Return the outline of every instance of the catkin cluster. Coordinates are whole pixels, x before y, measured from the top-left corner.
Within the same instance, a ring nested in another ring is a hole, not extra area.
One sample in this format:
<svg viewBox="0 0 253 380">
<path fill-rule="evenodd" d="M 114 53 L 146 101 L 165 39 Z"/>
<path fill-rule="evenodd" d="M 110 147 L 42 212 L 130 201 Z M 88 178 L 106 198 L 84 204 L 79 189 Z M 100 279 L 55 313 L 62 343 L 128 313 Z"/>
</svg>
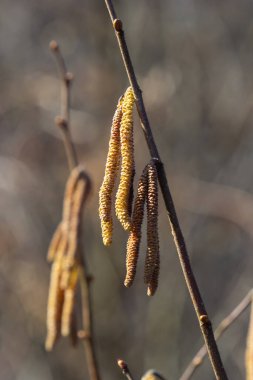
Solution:
<svg viewBox="0 0 253 380">
<path fill-rule="evenodd" d="M 119 187 L 116 195 L 115 208 L 116 215 L 125 230 L 130 230 L 131 226 L 131 213 L 133 194 L 134 164 L 133 122 L 133 117 L 134 95 L 131 87 L 129 87 L 119 101 L 113 118 L 107 158 L 104 179 L 99 194 L 99 214 L 101 221 L 103 243 L 107 246 L 111 245 L 112 239 L 113 224 L 112 215 L 112 197 L 118 171 L 121 166 Z"/>
<path fill-rule="evenodd" d="M 130 287 L 134 280 L 136 272 L 141 236 L 141 228 L 143 220 L 145 202 L 147 206 L 147 249 L 144 272 L 144 282 L 147 286 L 147 295 L 152 296 L 155 292 L 158 286 L 158 282 L 160 263 L 158 229 L 158 186 L 156 166 L 152 160 L 144 169 L 139 181 L 134 207 L 131 226 L 131 229 L 127 244 L 126 271 L 126 275 L 124 283 L 126 287 Z"/>
<path fill-rule="evenodd" d="M 51 351 L 59 335 L 66 336 L 71 335 L 72 321 L 73 323 L 74 303 L 79 271 L 78 248 L 81 230 L 81 220 L 83 205 L 90 189 L 89 179 L 81 167 L 73 169 L 67 182 L 65 191 L 62 220 L 58 226 L 52 238 L 48 251 L 48 261 L 53 262 L 52 266 L 48 299 L 47 316 L 47 334 L 45 346 L 47 351 Z"/>
</svg>

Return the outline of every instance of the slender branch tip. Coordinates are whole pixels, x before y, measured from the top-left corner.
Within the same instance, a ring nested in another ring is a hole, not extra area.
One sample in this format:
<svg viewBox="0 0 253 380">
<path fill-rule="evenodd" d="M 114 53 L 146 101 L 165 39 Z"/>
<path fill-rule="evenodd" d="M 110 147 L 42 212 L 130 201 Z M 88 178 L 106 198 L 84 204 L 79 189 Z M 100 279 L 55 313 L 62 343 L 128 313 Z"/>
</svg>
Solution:
<svg viewBox="0 0 253 380">
<path fill-rule="evenodd" d="M 59 115 L 55 117 L 55 123 L 58 127 L 63 128 L 67 128 L 67 120 L 62 117 L 62 116 Z"/>
</svg>

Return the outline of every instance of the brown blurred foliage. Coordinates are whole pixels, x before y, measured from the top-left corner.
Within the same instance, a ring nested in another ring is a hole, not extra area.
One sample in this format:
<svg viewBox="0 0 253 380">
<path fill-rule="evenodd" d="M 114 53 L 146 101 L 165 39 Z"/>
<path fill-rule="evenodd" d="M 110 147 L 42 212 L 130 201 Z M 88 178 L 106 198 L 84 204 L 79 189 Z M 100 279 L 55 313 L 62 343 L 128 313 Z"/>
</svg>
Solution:
<svg viewBox="0 0 253 380">
<path fill-rule="evenodd" d="M 58 0 L 54 1 L 2 0 L 0 4 L 0 210 L 0 249 L 0 378 L 6 380 L 19 379 L 54 380 L 83 379 L 87 377 L 81 344 L 77 349 L 70 348 L 68 342 L 61 341 L 52 354 L 46 354 L 44 350 L 46 305 L 50 268 L 46 261 L 46 253 L 51 236 L 60 219 L 64 188 L 68 173 L 65 155 L 59 132 L 54 125 L 54 116 L 59 113 L 59 83 L 55 63 L 48 49 L 48 42 L 54 38 L 59 41 L 68 66 L 75 76 L 72 94 L 72 129 L 80 159 L 93 178 L 94 190 L 85 214 L 84 243 L 89 267 L 94 276 L 93 288 L 97 350 L 104 380 L 121 377 L 116 364 L 117 357 L 125 357 L 137 379 L 147 368 L 156 368 L 169 379 L 177 378 L 202 342 L 195 317 L 184 283 L 163 206 L 160 201 L 160 217 L 161 274 L 159 288 L 153 300 L 145 296 L 141 270 L 137 275 L 136 284 L 130 289 L 124 289 L 126 235 L 117 224 L 114 231 L 113 245 L 109 248 L 103 247 L 98 216 L 98 191 L 102 181 L 111 120 L 117 100 L 128 84 L 111 26 L 103 1 Z M 114 1 L 123 22 L 129 47 L 144 96 L 156 140 L 164 161 L 197 278 L 210 315 L 216 325 L 252 287 L 252 238 L 248 226 L 253 217 L 252 207 L 244 207 L 244 200 L 252 204 L 253 177 L 252 173 L 253 151 L 252 105 L 253 101 L 253 38 L 253 1 L 219 0 L 208 1 L 190 0 L 140 0 L 136 1 Z M 248 318 L 245 314 L 222 339 L 219 345 L 230 379 L 244 378 L 244 352 Z M 149 157 L 136 117 L 135 140 L 137 179 Z M 216 193 L 218 202 L 213 202 L 213 186 L 240 192 L 241 197 L 228 199 L 225 191 Z M 212 378 L 210 366 L 207 361 L 194 379 Z M 142 244 L 140 259 L 143 263 L 146 246 Z M 208 191 L 212 193 L 212 201 L 209 205 Z"/>
</svg>

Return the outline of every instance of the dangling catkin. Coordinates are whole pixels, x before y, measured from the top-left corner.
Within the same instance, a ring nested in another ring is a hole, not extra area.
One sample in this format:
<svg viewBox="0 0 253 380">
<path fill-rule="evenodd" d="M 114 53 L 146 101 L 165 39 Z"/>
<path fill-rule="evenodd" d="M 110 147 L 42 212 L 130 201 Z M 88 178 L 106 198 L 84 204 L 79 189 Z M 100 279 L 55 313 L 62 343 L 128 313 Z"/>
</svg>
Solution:
<svg viewBox="0 0 253 380">
<path fill-rule="evenodd" d="M 74 302 L 78 277 L 78 267 L 76 266 L 77 267 L 73 267 L 70 274 L 70 278 L 68 286 L 64 293 L 64 300 L 62 313 L 61 324 L 61 332 L 62 336 L 66 336 L 70 335 L 71 331 L 73 312 L 74 306 Z"/>
<path fill-rule="evenodd" d="M 145 263 L 144 276 L 144 283 L 149 285 L 153 284 L 153 288 L 157 287 L 157 284 L 159 272 L 159 249 L 158 226 L 158 188 L 157 173 L 155 165 L 152 160 L 148 167 L 148 184 L 147 207 L 147 251 Z"/>
<path fill-rule="evenodd" d="M 52 262 L 54 259 L 57 253 L 58 248 L 60 244 L 62 237 L 62 224 L 60 223 L 54 233 L 49 246 L 48 251 L 47 258 L 48 262 Z"/>
<path fill-rule="evenodd" d="M 134 96 L 131 86 L 125 91 L 122 107 L 122 111 L 123 113 L 120 128 L 120 136 L 121 158 L 121 170 L 119 187 L 116 196 L 116 200 L 115 207 L 116 215 L 122 225 L 124 229 L 129 231 L 131 227 L 131 219 L 129 215 L 129 196 L 134 168 L 134 155 L 133 132 L 133 116 Z"/>
<path fill-rule="evenodd" d="M 249 326 L 248 331 L 246 347 L 245 358 L 246 376 L 246 380 L 252 380 L 253 378 L 253 303 L 251 300 L 251 309 Z"/>
<path fill-rule="evenodd" d="M 60 287 L 60 280 L 62 269 L 62 260 L 66 250 L 67 246 L 67 241 L 63 238 L 59 246 L 53 265 L 52 265 L 50 281 L 48 300 L 47 311 L 47 335 L 45 345 L 46 351 L 51 351 L 53 348 L 59 334 L 60 330 L 60 323 L 62 310 L 63 300 L 63 291 Z"/>
<path fill-rule="evenodd" d="M 141 228 L 143 220 L 144 210 L 145 201 L 147 196 L 147 167 L 145 167 L 141 176 L 138 183 L 137 193 L 134 206 L 132 221 L 131 231 L 128 240 L 127 244 L 127 248 L 126 267 L 127 271 L 124 283 L 126 287 L 130 287 L 133 283 L 136 272 L 141 236 Z"/>
<path fill-rule="evenodd" d="M 112 241 L 112 236 L 113 224 L 111 212 L 112 212 L 112 195 L 119 166 L 120 156 L 120 125 L 122 117 L 122 104 L 123 98 L 120 98 L 113 118 L 111 130 L 111 134 L 109 143 L 109 147 L 103 182 L 99 192 L 99 214 L 101 221 L 101 225 L 103 242 L 105 246 L 109 246 Z"/>
<path fill-rule="evenodd" d="M 74 265 L 77 258 L 78 245 L 80 237 L 81 222 L 83 205 L 86 195 L 86 182 L 84 177 L 80 176 L 77 183 L 76 188 L 73 194 L 72 198 L 72 205 L 68 233 L 68 249 L 64 258 L 63 259 L 63 272 L 61 282 L 61 288 L 65 290 L 68 286 L 70 279 L 71 270 Z"/>
</svg>

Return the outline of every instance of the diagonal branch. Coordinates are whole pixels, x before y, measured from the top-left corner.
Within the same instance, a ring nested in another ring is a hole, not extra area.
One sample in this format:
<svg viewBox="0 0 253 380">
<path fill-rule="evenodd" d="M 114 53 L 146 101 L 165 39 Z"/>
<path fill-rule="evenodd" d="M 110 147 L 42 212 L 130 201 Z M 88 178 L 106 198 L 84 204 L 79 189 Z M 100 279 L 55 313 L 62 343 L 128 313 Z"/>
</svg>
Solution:
<svg viewBox="0 0 253 380">
<path fill-rule="evenodd" d="M 80 268 L 79 273 L 81 292 L 81 302 L 83 330 L 79 331 L 78 336 L 83 342 L 89 376 L 91 380 L 100 380 L 100 376 L 99 371 L 95 349 L 93 329 L 93 314 L 92 310 L 90 286 L 91 278 L 86 271 L 86 267 L 85 258 L 82 247 L 79 247 L 79 260 Z M 50 43 L 50 48 L 54 54 L 56 59 L 62 82 L 61 111 L 62 116 L 58 116 L 55 121 L 57 126 L 59 126 L 62 132 L 66 154 L 70 171 L 76 166 L 78 165 L 78 160 L 74 144 L 73 143 L 70 130 L 70 87 L 73 75 L 67 71 L 66 65 L 57 42 L 53 40 Z M 87 194 L 91 186 L 91 180 L 86 172 L 86 178 Z"/>
<path fill-rule="evenodd" d="M 224 318 L 215 331 L 215 337 L 217 341 L 223 334 L 237 319 L 248 307 L 252 301 L 252 291 L 251 289 L 243 299 L 232 311 L 226 318 Z M 204 359 L 207 354 L 206 346 L 204 344 L 196 354 L 187 367 L 182 375 L 179 380 L 189 380 L 195 372 L 198 367 L 202 364 Z"/>
<path fill-rule="evenodd" d="M 221 360 L 217 345 L 214 336 L 211 323 L 208 317 L 206 309 L 202 298 L 194 275 L 191 266 L 185 242 L 177 216 L 173 200 L 170 191 L 164 167 L 157 149 L 153 136 L 146 111 L 142 96 L 142 92 L 139 87 L 129 53 L 122 27 L 122 22 L 117 17 L 113 4 L 111 0 L 105 0 L 106 5 L 114 28 L 126 71 L 135 96 L 136 104 L 142 127 L 151 156 L 156 162 L 157 169 L 160 186 L 168 215 L 172 233 L 184 276 L 200 326 L 207 348 L 209 356 L 216 378 L 220 380 L 226 380 L 227 376 Z"/>
</svg>

